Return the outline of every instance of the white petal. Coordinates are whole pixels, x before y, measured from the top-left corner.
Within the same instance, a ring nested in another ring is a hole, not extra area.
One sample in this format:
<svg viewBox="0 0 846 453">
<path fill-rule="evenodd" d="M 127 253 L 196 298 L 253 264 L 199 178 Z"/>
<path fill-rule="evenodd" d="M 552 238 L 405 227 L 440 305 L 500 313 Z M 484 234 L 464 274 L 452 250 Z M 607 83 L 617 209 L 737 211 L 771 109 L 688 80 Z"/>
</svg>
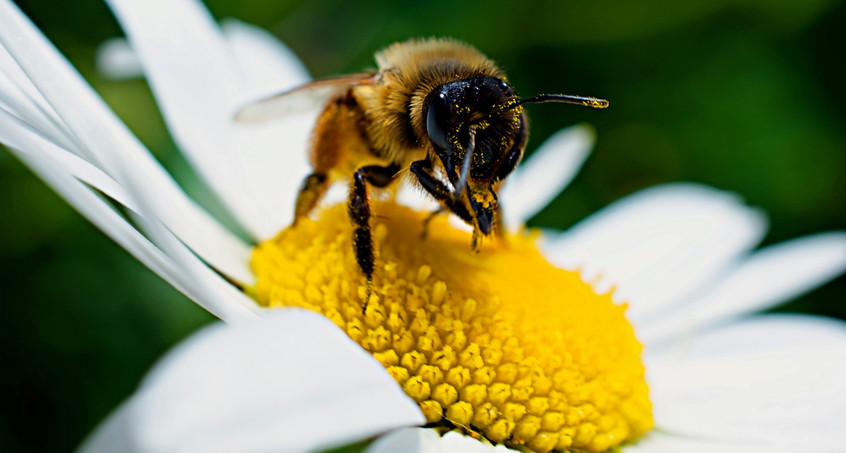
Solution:
<svg viewBox="0 0 846 453">
<path fill-rule="evenodd" d="M 396 452 L 421 453 L 498 453 L 517 452 L 502 445 L 494 446 L 488 442 L 479 440 L 453 431 L 447 433 L 443 436 L 438 435 L 434 430 L 426 428 L 406 428 L 391 433 L 378 439 L 366 449 L 364 453 L 392 453 Z"/>
<path fill-rule="evenodd" d="M 547 140 L 526 162 L 522 163 L 506 181 L 499 195 L 503 208 L 505 225 L 512 230 L 519 228 L 530 218 L 550 203 L 570 182 L 576 175 L 592 149 L 595 141 L 595 131 L 588 125 L 579 125 L 559 131 Z"/>
<path fill-rule="evenodd" d="M 297 194 L 306 176 L 311 173 L 311 168 L 307 160 L 307 145 L 317 115 L 305 114 L 278 121 L 273 121 L 258 125 L 236 125 L 234 134 L 237 138 L 238 147 L 236 153 L 241 156 L 250 176 L 252 185 L 256 187 L 255 198 L 249 201 L 263 213 L 252 222 L 251 234 L 257 242 L 272 238 L 292 222 Z"/>
<path fill-rule="evenodd" d="M 136 78 L 143 75 L 143 69 L 140 62 L 128 42 L 123 38 L 112 38 L 101 43 L 98 47 L 96 53 L 96 63 L 99 73 L 107 78 L 115 80 L 120 80 Z"/>
<path fill-rule="evenodd" d="M 688 346 L 648 358 L 651 394 L 655 409 L 656 425 L 665 431 L 685 435 L 740 441 L 763 446 L 771 445 L 801 451 L 834 451 L 846 444 L 846 362 L 846 324 L 832 319 L 793 315 L 766 315 L 732 325 L 692 340 Z"/>
<path fill-rule="evenodd" d="M 615 300 L 630 302 L 629 316 L 636 321 L 658 313 L 696 291 L 705 283 L 719 275 L 728 264 L 760 241 L 766 228 L 766 219 L 760 211 L 745 207 L 737 196 L 704 186 L 679 183 L 646 189 L 616 202 L 581 222 L 570 230 L 550 240 L 544 248 L 553 262 L 568 269 L 580 269 L 587 281 L 596 280 L 600 292 L 616 286 Z"/>
<path fill-rule="evenodd" d="M 320 450 L 346 444 L 400 427 L 425 423 L 416 404 L 408 398 L 381 365 L 323 316 L 303 310 L 286 309 L 276 311 L 260 321 L 236 327 L 219 325 L 205 329 L 172 352 L 156 366 L 127 405 L 135 442 L 148 452 L 292 452 Z M 89 445 L 108 433 L 98 430 Z"/>
<path fill-rule="evenodd" d="M 4 46 L 0 42 L 0 99 L 14 115 L 32 125 L 52 140 L 67 149 L 88 159 L 93 159 L 92 155 L 80 147 L 79 143 L 57 114 L 36 88 Z"/>
<path fill-rule="evenodd" d="M 127 453 L 145 453 L 141 446 L 137 445 L 133 436 L 133 432 L 132 421 L 130 417 L 130 411 L 127 409 L 128 403 L 122 404 L 109 415 L 84 442 L 77 450 L 81 453 L 112 453 L 116 452 Z"/>
<path fill-rule="evenodd" d="M 45 110 L 52 112 L 52 109 L 40 93 L 32 83 L 6 48 L 5 44 L 0 43 L 0 73 L 2 73 L 9 87 L 14 87 L 17 94 L 26 98 L 27 102 L 30 102 Z M 15 95 L 16 93 L 9 93 Z"/>
<path fill-rule="evenodd" d="M 241 309 L 258 315 L 262 310 L 256 303 L 239 289 L 229 283 L 216 272 L 210 268 L 200 259 L 154 216 L 154 209 L 146 196 L 138 191 L 138 185 L 129 187 L 130 195 L 137 201 L 141 214 L 136 220 L 147 234 L 174 262 L 180 269 L 187 280 L 191 282 L 200 305 L 204 307 L 212 307 L 211 313 L 234 311 Z M 242 317 L 233 318 L 222 317 L 223 320 L 231 323 L 240 322 Z M 248 320 L 254 319 L 248 316 Z"/>
<path fill-rule="evenodd" d="M 432 429 L 424 428 L 402 428 L 382 436 L 371 444 L 365 451 L 365 453 L 395 453 L 399 452 L 408 453 L 441 453 L 441 436 Z"/>
<path fill-rule="evenodd" d="M 221 32 L 207 11 L 197 2 L 190 0 L 152 0 L 141 2 L 126 0 L 111 0 L 110 4 L 143 65 L 148 80 L 174 138 L 191 163 L 254 238 L 264 239 L 278 232 L 290 218 L 290 209 L 296 188 L 307 172 L 278 157 L 279 153 L 296 153 L 305 157 L 304 138 L 299 144 L 289 137 L 290 128 L 271 125 L 249 128 L 234 124 L 234 113 L 251 99 L 250 81 L 236 59 Z M 288 172 L 295 170 L 299 178 L 291 178 Z"/>
<path fill-rule="evenodd" d="M 0 41 L 55 110 L 82 146 L 93 154 L 92 162 L 99 166 L 124 187 L 140 184 L 144 189 L 141 193 L 156 207 L 156 216 L 205 260 L 225 274 L 237 281 L 250 284 L 254 278 L 247 264 L 250 251 L 249 247 L 225 229 L 187 197 L 152 156 L 117 118 L 67 61 L 56 50 L 8 0 L 0 0 Z M 132 173 L 124 173 L 125 167 Z"/>
<path fill-rule="evenodd" d="M 263 98 L 286 90 L 298 85 L 308 82 L 311 78 L 306 68 L 294 53 L 273 35 L 261 28 L 233 19 L 227 19 L 222 22 L 221 27 L 238 65 L 247 78 L 250 91 L 249 96 L 256 98 Z"/>
<path fill-rule="evenodd" d="M 483 453 L 506 452 L 516 452 L 516 450 L 509 449 L 501 445 L 495 446 L 489 443 L 480 441 L 480 440 L 452 431 L 445 434 L 441 439 L 441 452 L 446 453 Z"/>
<path fill-rule="evenodd" d="M 146 266 L 185 295 L 216 316 L 235 322 L 246 319 L 254 319 L 256 314 L 248 305 L 249 300 L 242 293 L 240 301 L 224 305 L 214 304 L 214 299 L 200 298 L 200 291 L 208 291 L 208 288 L 198 288 L 195 281 L 173 262 L 171 258 L 165 254 L 142 235 L 93 190 L 76 179 L 62 167 L 42 154 L 38 147 L 31 147 L 24 153 L 13 147 L 9 147 L 10 151 L 97 227 Z M 232 292 L 221 294 L 233 300 Z"/>
<path fill-rule="evenodd" d="M 103 171 L 78 156 L 50 141 L 16 117 L 0 108 L 0 142 L 8 146 L 23 151 L 37 149 L 39 154 L 47 157 L 76 178 L 95 188 L 129 209 L 139 212 L 133 200 L 122 187 Z"/>
<path fill-rule="evenodd" d="M 255 203 L 264 207 L 267 216 L 260 229 L 256 229 L 257 239 L 264 240 L 276 235 L 281 228 L 292 222 L 296 195 L 303 180 L 310 172 L 307 149 L 311 138 L 311 133 L 322 105 L 317 104 L 313 108 L 301 111 L 295 115 L 262 124 L 235 124 L 234 130 L 239 152 L 257 192 Z M 224 22 L 222 28 L 237 65 L 247 80 L 248 100 L 263 99 L 311 80 L 306 69 L 290 49 L 268 32 L 260 28 L 230 19 Z"/>
<path fill-rule="evenodd" d="M 117 0 L 108 2 L 117 17 L 142 65 L 160 108 L 177 143 L 193 165 L 240 218 L 253 195 L 252 188 L 245 184 L 247 176 L 242 164 L 235 154 L 237 150 L 230 132 L 234 106 L 243 95 L 241 91 L 243 84 L 231 64 L 233 59 L 219 30 L 207 11 L 199 3 L 191 1 L 126 1 Z"/>
<path fill-rule="evenodd" d="M 639 336 L 644 343 L 656 345 L 680 335 L 687 335 L 695 329 L 700 329 L 745 314 L 765 309 L 795 297 L 822 284 L 843 273 L 846 268 L 846 232 L 828 232 L 793 240 L 761 249 L 729 271 L 725 277 L 718 281 L 702 295 L 692 299 L 678 310 L 666 313 L 661 317 L 636 324 Z"/>
<path fill-rule="evenodd" d="M 269 217 L 252 229 L 256 238 L 262 240 L 274 235 L 284 226 L 290 223 L 294 209 L 295 194 L 302 180 L 309 172 L 306 149 L 318 110 L 314 109 L 264 125 L 232 124 L 232 139 L 236 144 L 226 152 L 241 161 L 256 192 L 250 204 L 264 207 Z M 235 68 L 242 77 L 242 108 L 249 100 L 262 99 L 306 82 L 310 79 L 306 69 L 290 49 L 265 30 L 233 19 L 227 19 L 221 26 Z M 132 76 L 132 67 L 137 66 L 139 73 L 143 71 L 135 53 L 125 39 L 114 39 L 102 44 L 98 57 L 98 65 L 105 74 L 113 76 Z"/>
<path fill-rule="evenodd" d="M 728 442 L 705 438 L 694 438 L 674 435 L 658 431 L 654 431 L 631 445 L 623 446 L 622 451 L 626 453 L 732 453 L 786 453 L 793 452 L 793 450 L 779 448 L 775 446 L 757 446 L 742 442 Z"/>
</svg>

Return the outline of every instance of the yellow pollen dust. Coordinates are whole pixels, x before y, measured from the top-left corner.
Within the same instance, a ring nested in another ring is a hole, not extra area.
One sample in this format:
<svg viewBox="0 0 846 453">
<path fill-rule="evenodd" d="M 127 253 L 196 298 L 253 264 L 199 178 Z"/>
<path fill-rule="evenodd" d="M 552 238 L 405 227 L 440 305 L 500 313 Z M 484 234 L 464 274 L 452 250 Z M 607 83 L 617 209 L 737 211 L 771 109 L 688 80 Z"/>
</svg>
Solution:
<svg viewBox="0 0 846 453">
<path fill-rule="evenodd" d="M 515 448 L 539 452 L 560 451 L 605 451 L 637 438 L 653 427 L 652 410 L 641 360 L 641 347 L 624 315 L 625 307 L 613 303 L 609 294 L 598 294 L 575 273 L 554 268 L 542 257 L 535 245 L 536 237 L 520 234 L 485 241 L 477 254 L 470 249 L 471 234 L 454 229 L 442 215 L 430 223 L 426 239 L 421 236 L 425 214 L 389 202 L 373 203 L 373 235 L 376 246 L 376 267 L 370 299 L 363 314 L 366 284 L 352 251 L 352 232 L 345 205 L 324 209 L 315 220 L 305 219 L 255 248 L 251 264 L 258 277 L 254 296 L 267 307 L 303 307 L 324 314 L 382 363 L 407 394 L 418 403 L 430 426 L 454 429 Z"/>
</svg>

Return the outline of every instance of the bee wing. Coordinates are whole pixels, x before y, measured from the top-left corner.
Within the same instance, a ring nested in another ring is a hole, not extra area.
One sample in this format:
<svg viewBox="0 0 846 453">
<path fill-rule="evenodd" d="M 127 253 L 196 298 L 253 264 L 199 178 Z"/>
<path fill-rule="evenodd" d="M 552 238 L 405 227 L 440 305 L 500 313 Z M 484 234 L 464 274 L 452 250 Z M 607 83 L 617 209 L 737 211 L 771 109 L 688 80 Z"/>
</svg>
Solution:
<svg viewBox="0 0 846 453">
<path fill-rule="evenodd" d="M 292 89 L 258 101 L 243 108 L 236 115 L 234 120 L 244 123 L 257 123 L 271 119 L 283 117 L 292 113 L 305 111 L 325 103 L 333 96 L 338 94 L 350 86 L 371 84 L 375 83 L 378 73 L 357 73 L 313 81 Z"/>
</svg>

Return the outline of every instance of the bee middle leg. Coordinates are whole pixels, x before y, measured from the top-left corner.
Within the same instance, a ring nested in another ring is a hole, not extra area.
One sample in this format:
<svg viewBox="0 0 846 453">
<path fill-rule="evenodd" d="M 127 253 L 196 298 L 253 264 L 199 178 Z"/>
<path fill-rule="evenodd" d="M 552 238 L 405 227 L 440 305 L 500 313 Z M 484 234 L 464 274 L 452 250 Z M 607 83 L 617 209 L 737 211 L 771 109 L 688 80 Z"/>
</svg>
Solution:
<svg viewBox="0 0 846 453">
<path fill-rule="evenodd" d="M 375 267 L 374 247 L 369 223 L 371 212 L 367 191 L 366 182 L 378 188 L 386 187 L 391 182 L 399 170 L 399 166 L 393 165 L 383 167 L 379 166 L 367 166 L 359 168 L 354 174 L 348 204 L 348 214 L 353 224 L 353 245 L 357 263 L 367 279 L 369 293 L 369 287 L 372 283 L 372 278 Z"/>
<path fill-rule="evenodd" d="M 430 213 L 423 221 L 423 226 L 420 237 L 421 239 L 425 239 L 428 235 L 429 224 L 430 224 L 432 220 L 444 211 L 443 206 L 439 206 L 436 210 Z"/>
</svg>

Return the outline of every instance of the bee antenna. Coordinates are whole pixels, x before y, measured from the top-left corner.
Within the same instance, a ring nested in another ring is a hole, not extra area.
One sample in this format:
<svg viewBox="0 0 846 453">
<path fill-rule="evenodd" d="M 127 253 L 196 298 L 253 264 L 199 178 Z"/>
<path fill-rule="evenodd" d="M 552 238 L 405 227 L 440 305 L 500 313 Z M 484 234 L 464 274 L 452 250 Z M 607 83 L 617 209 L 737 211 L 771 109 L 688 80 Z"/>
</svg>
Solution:
<svg viewBox="0 0 846 453">
<path fill-rule="evenodd" d="M 535 103 L 558 102 L 584 106 L 594 108 L 603 109 L 609 107 L 609 101 L 600 98 L 559 94 L 543 94 L 520 100 L 515 103 L 508 106 L 508 109 L 517 107 L 524 104 Z"/>
<path fill-rule="evenodd" d="M 455 192 L 452 198 L 458 198 L 461 194 L 463 189 L 466 184 L 469 175 L 470 165 L 472 160 L 472 156 L 475 148 L 475 125 L 471 125 L 469 128 L 469 143 L 465 153 L 460 174 Z"/>
</svg>

